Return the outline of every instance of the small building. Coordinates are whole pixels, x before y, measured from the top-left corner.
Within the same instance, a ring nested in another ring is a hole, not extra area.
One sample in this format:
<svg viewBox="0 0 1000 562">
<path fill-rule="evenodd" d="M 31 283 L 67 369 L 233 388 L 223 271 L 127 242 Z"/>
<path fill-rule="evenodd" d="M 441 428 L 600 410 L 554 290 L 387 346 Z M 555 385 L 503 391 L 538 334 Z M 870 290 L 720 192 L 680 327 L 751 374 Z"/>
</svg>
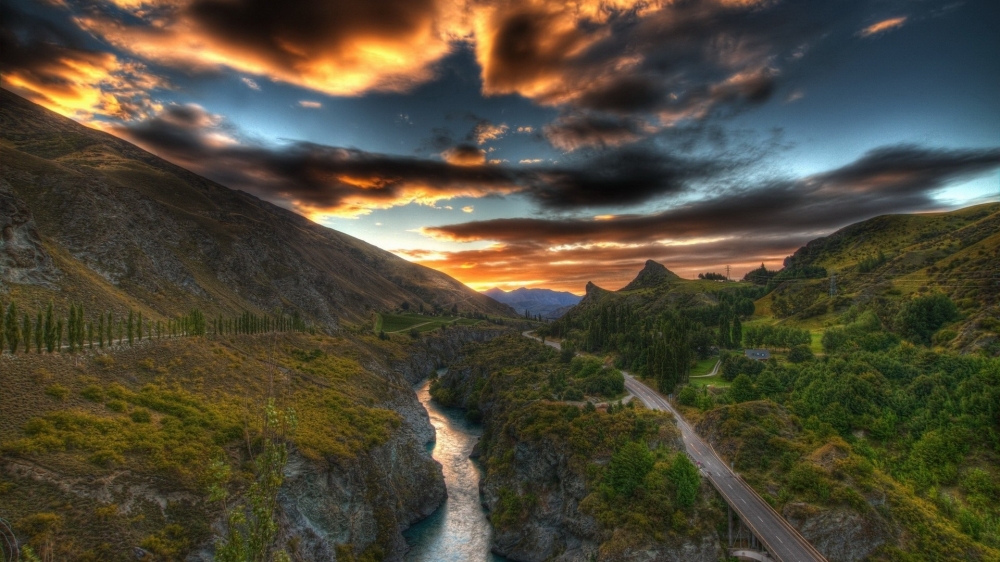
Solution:
<svg viewBox="0 0 1000 562">
<path fill-rule="evenodd" d="M 771 356 L 769 351 L 764 349 L 745 349 L 745 356 L 751 359 L 762 361 L 766 361 L 770 359 Z"/>
</svg>

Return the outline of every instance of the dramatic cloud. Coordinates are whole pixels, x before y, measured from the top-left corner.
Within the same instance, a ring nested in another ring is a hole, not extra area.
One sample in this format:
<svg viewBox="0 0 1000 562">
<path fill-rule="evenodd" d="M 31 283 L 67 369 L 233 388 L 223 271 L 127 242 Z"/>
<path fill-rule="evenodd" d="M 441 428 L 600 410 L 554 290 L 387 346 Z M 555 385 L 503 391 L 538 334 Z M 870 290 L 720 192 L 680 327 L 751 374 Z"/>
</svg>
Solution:
<svg viewBox="0 0 1000 562">
<path fill-rule="evenodd" d="M 706 117 L 720 108 L 736 109 L 768 100 L 783 67 L 800 58 L 805 50 L 842 22 L 856 18 L 861 2 L 808 2 L 736 1 L 652 2 L 623 0 L 616 2 L 553 3 L 520 1 L 500 2 L 474 12 L 475 46 L 486 94 L 517 93 L 544 104 L 623 114 L 648 114 L 657 116 L 663 124 Z"/>
<path fill-rule="evenodd" d="M 81 26 L 123 50 L 148 60 L 187 69 L 213 69 L 224 67 L 297 85 L 332 95 L 357 95 L 371 90 L 401 92 L 434 76 L 433 64 L 451 50 L 451 43 L 461 32 L 461 10 L 449 0 L 371 0 L 363 2 L 338 2 L 323 0 L 300 0 L 292 6 L 268 0 L 167 0 L 135 1 L 118 1 L 115 9 L 91 9 L 77 19 Z"/>
<path fill-rule="evenodd" d="M 144 117 L 155 113 L 160 107 L 150 96 L 150 91 L 166 86 L 162 80 L 150 74 L 144 65 L 136 62 L 123 60 L 110 53 L 93 51 L 80 46 L 82 40 L 71 30 L 58 28 L 47 22 L 27 16 L 5 5 L 0 8 L 3 24 L 0 30 L 0 85 L 60 114 L 87 121 L 98 115 L 127 120 Z"/>
<path fill-rule="evenodd" d="M 420 261 L 446 268 L 457 263 L 478 263 L 483 279 L 499 278 L 543 281 L 548 287 L 563 279 L 581 281 L 565 268 L 588 277 L 600 262 L 601 268 L 610 267 L 600 278 L 613 287 L 625 284 L 645 259 L 684 263 L 689 271 L 701 266 L 731 265 L 748 269 L 763 261 L 773 264 L 806 241 L 840 227 L 881 214 L 926 211 L 941 207 L 932 195 L 947 184 L 1000 168 L 1000 149 L 937 150 L 913 146 L 894 146 L 871 151 L 855 162 L 835 170 L 796 180 L 776 181 L 753 188 L 695 202 L 650 215 L 618 215 L 588 219 L 566 218 L 521 218 L 478 221 L 422 229 L 427 236 L 454 242 L 494 241 L 489 249 L 458 252 Z M 534 264 L 519 278 L 520 262 Z M 616 262 L 630 275 L 613 273 Z"/>
<path fill-rule="evenodd" d="M 569 211 L 598 207 L 622 207 L 689 192 L 694 185 L 723 177 L 746 163 L 725 157 L 702 159 L 674 154 L 648 143 L 596 151 L 581 150 L 553 165 L 537 158 L 520 161 L 527 166 L 506 167 L 501 159 L 487 162 L 487 152 L 475 144 L 455 144 L 440 152 L 441 160 L 376 154 L 359 150 L 296 142 L 281 147 L 264 146 L 247 139 L 235 126 L 195 105 L 169 105 L 155 117 L 114 127 L 112 131 L 158 154 L 231 187 L 242 189 L 314 216 L 324 213 L 352 217 L 376 209 L 416 203 L 429 205 L 458 196 L 475 197 L 518 194 L 549 210 Z M 452 143 L 446 131 L 440 131 L 440 145 Z"/>
</svg>

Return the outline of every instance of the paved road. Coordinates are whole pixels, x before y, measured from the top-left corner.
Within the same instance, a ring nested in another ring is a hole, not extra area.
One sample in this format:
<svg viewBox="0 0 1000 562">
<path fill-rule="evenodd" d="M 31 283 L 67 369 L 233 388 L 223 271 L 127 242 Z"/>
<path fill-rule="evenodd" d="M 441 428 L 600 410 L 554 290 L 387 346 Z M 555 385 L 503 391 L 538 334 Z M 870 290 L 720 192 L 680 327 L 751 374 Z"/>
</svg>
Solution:
<svg viewBox="0 0 1000 562">
<path fill-rule="evenodd" d="M 737 475 L 733 472 L 709 445 L 701 439 L 694 430 L 680 415 L 663 396 L 625 372 L 625 388 L 651 409 L 667 411 L 674 415 L 687 451 L 695 461 L 700 463 L 703 474 L 724 497 L 754 534 L 765 546 L 772 557 L 782 562 L 827 562 L 824 557 Z M 558 342 L 545 341 L 547 345 L 560 349 Z M 534 337 L 525 332 L 525 336 Z"/>
</svg>

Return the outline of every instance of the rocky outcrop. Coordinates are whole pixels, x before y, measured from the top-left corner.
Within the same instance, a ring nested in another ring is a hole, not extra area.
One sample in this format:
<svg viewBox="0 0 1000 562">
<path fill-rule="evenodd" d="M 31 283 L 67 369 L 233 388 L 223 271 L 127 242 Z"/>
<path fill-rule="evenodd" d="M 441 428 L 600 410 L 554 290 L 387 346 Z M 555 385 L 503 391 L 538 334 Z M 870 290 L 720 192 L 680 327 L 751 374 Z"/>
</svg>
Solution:
<svg viewBox="0 0 1000 562">
<path fill-rule="evenodd" d="M 832 562 L 853 562 L 865 559 L 880 546 L 892 540 L 893 532 L 881 517 L 874 516 L 864 517 L 855 510 L 842 506 L 826 508 L 799 502 L 791 502 L 782 508 L 782 515 L 812 544 Z"/>
<path fill-rule="evenodd" d="M 50 286 L 59 273 L 43 245 L 32 214 L 26 203 L 14 195 L 10 185 L 0 178 L 0 290 L 7 284 L 25 284 Z"/>
<path fill-rule="evenodd" d="M 636 277 L 620 291 L 629 291 L 644 288 L 649 288 L 656 287 L 666 282 L 679 279 L 679 277 L 661 264 L 652 260 L 647 260 L 643 268 Z"/>
</svg>

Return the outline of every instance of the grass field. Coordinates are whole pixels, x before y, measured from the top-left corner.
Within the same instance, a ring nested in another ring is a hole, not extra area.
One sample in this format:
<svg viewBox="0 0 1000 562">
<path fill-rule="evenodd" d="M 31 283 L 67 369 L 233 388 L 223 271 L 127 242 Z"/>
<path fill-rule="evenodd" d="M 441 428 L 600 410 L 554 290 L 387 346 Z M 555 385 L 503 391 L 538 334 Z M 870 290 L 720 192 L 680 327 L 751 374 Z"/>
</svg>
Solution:
<svg viewBox="0 0 1000 562">
<path fill-rule="evenodd" d="M 379 314 L 375 326 L 376 332 L 383 331 L 387 333 L 395 333 L 415 329 L 419 332 L 425 332 L 434 330 L 446 325 L 451 326 L 466 326 L 478 324 L 482 320 L 447 316 L 443 317 L 422 315 L 417 313 L 408 313 L 404 314 Z"/>
<path fill-rule="evenodd" d="M 699 376 L 708 374 L 711 371 L 718 359 L 717 357 L 711 357 L 706 359 L 698 361 L 691 371 L 691 376 Z"/>
</svg>

